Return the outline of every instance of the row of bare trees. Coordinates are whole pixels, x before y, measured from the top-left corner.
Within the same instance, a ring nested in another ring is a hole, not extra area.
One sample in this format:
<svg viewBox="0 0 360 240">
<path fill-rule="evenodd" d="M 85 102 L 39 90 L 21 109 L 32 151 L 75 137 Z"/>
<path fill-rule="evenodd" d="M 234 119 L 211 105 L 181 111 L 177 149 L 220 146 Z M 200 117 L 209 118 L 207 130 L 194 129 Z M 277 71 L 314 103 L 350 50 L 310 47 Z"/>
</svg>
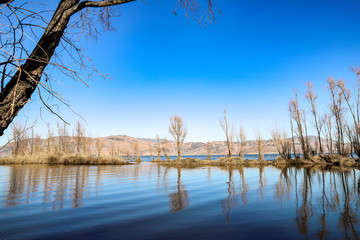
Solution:
<svg viewBox="0 0 360 240">
<path fill-rule="evenodd" d="M 358 69 L 353 69 L 357 76 L 356 81 L 346 84 L 344 80 L 340 79 L 336 81 L 331 77 L 327 79 L 327 88 L 330 98 L 328 111 L 321 114 L 317 108 L 317 99 L 318 97 L 311 82 L 306 82 L 306 88 L 305 98 L 308 105 L 308 110 L 300 106 L 298 95 L 295 90 L 294 98 L 290 99 L 289 105 L 290 119 L 291 123 L 292 143 L 288 143 L 286 139 L 279 141 L 280 147 L 279 149 L 289 157 L 291 150 L 295 157 L 299 157 L 301 153 L 304 158 L 311 159 L 311 155 L 321 154 L 325 152 L 330 153 L 335 153 L 344 156 L 353 156 L 353 153 L 360 157 L 360 74 Z M 311 123 L 317 135 L 313 146 L 311 146 L 308 134 L 308 124 L 307 115 L 311 116 Z M 295 136 L 300 144 L 300 152 L 295 146 Z M 274 139 L 279 139 L 279 133 L 277 130 L 274 138 L 273 134 Z"/>
<path fill-rule="evenodd" d="M 229 124 L 227 119 L 226 112 L 226 108 L 224 111 L 224 118 L 219 121 L 222 129 L 225 134 L 226 138 L 227 155 L 230 157 L 234 154 L 233 153 L 235 142 L 235 137 L 237 140 L 239 150 L 238 155 L 242 159 L 244 156 L 246 145 L 247 140 L 245 132 L 243 127 L 241 125 L 238 132 L 236 132 L 234 127 Z M 177 155 L 178 159 L 182 158 L 181 157 L 181 153 L 184 142 L 187 135 L 187 127 L 181 116 L 175 116 L 170 118 L 169 132 L 172 136 L 176 143 Z M 263 155 L 265 146 L 265 142 L 263 141 L 259 132 L 258 133 L 257 142 L 257 146 L 259 153 L 259 158 L 263 160 Z M 205 146 L 207 154 L 207 159 L 211 159 L 211 143 L 207 142 Z M 158 145 L 158 150 L 160 145 L 160 139 L 157 135 Z M 165 157 L 166 155 L 165 151 L 164 153 Z"/>
<path fill-rule="evenodd" d="M 344 156 L 353 156 L 353 153 L 360 157 L 360 68 L 352 69 L 356 74 L 356 81 L 347 84 L 342 80 L 335 81 L 334 78 L 327 78 L 327 88 L 330 98 L 328 111 L 322 114 L 318 112 L 317 104 L 318 96 L 315 91 L 312 83 L 306 82 L 306 91 L 304 95 L 308 108 L 303 108 L 300 103 L 298 93 L 294 91 L 294 97 L 290 99 L 289 105 L 291 138 L 284 129 L 280 130 L 277 126 L 271 131 L 272 141 L 281 157 L 285 159 L 289 159 L 293 157 L 297 158 L 302 155 L 305 159 L 311 159 L 311 156 L 324 153 L 335 153 Z M 220 120 L 220 124 L 225 136 L 228 157 L 233 156 L 233 152 L 235 141 L 235 136 L 239 147 L 239 157 L 243 158 L 244 152 L 246 145 L 246 136 L 244 130 L 241 125 L 237 134 L 234 126 L 229 123 L 224 109 L 224 118 Z M 263 153 L 266 145 L 259 130 L 255 132 L 256 140 L 256 145 L 259 155 L 259 159 L 263 159 Z M 310 142 L 308 124 L 310 123 L 316 133 L 316 139 Z M 310 119 L 306 118 L 310 115 Z"/>
<path fill-rule="evenodd" d="M 57 137 L 54 133 L 49 124 L 47 124 L 47 135 L 45 140 L 41 139 L 40 134 L 35 132 L 34 125 L 28 128 L 24 125 L 20 123 L 15 123 L 11 125 L 11 134 L 12 142 L 10 146 L 13 156 L 22 155 L 32 155 L 42 153 L 78 153 L 89 154 L 89 146 L 92 142 L 85 135 L 85 129 L 81 123 L 77 122 L 72 135 L 70 135 L 66 124 L 57 123 Z"/>
<path fill-rule="evenodd" d="M 75 153 L 90 154 L 90 145 L 93 144 L 96 151 L 96 155 L 100 157 L 105 145 L 104 142 L 98 139 L 94 140 L 90 138 L 86 137 L 84 126 L 78 121 L 71 136 L 69 130 L 66 124 L 57 123 L 57 128 L 55 132 L 52 128 L 51 130 L 50 124 L 47 124 L 47 133 L 46 138 L 42 140 L 40 134 L 35 133 L 33 126 L 28 128 L 24 125 L 19 123 L 12 124 L 12 143 L 10 144 L 13 155 L 29 155 L 38 154 L 43 152 L 48 153 Z M 181 155 L 185 139 L 187 135 L 187 127 L 181 116 L 174 116 L 170 118 L 169 132 L 172 136 L 175 142 L 177 151 L 177 157 L 181 159 Z M 129 160 L 132 158 L 137 161 L 141 161 L 141 153 L 139 143 L 138 141 L 132 143 L 130 150 L 128 149 L 115 149 L 113 145 L 111 147 L 110 155 L 115 156 L 119 156 Z M 155 146 L 158 161 L 161 160 L 161 156 L 166 157 L 164 158 L 170 160 L 169 147 L 169 141 L 165 138 L 161 139 L 159 135 L 156 136 L 157 142 Z M 246 137 L 243 128 L 241 128 L 236 136 L 239 142 L 239 156 L 243 156 L 245 151 L 246 141 Z M 206 143 L 206 148 L 208 159 L 210 159 L 212 150 L 210 142 Z M 234 145 L 233 139 L 235 135 L 234 133 L 229 140 L 231 149 L 229 150 L 230 154 Z M 153 147 L 150 143 L 148 144 L 150 156 L 155 160 L 153 153 Z M 226 121 L 226 114 L 225 116 L 225 123 Z"/>
<path fill-rule="evenodd" d="M 341 155 L 347 156 L 353 153 L 360 155 L 360 86 L 359 71 L 356 70 L 357 79 L 352 88 L 347 87 L 343 80 L 336 81 L 332 78 L 327 79 L 327 87 L 330 96 L 329 111 L 321 115 L 317 108 L 317 95 L 311 82 L 306 83 L 306 92 L 304 96 L 308 104 L 308 110 L 302 108 L 296 90 L 293 98 L 290 99 L 289 106 L 291 133 L 290 139 L 285 130 L 279 130 L 277 126 L 271 132 L 272 139 L 275 146 L 281 157 L 288 159 L 293 156 L 298 158 L 301 153 L 304 158 L 309 159 L 314 155 L 326 152 L 331 153 L 337 153 Z M 12 145 L 12 151 L 14 155 L 27 153 L 32 154 L 36 153 L 42 149 L 47 149 L 47 151 L 67 153 L 67 152 L 88 153 L 88 147 L 90 143 L 85 136 L 85 130 L 79 121 L 78 121 L 71 137 L 65 124 L 57 124 L 57 137 L 55 137 L 53 132 L 48 125 L 48 134 L 46 142 L 46 146 L 42 147 L 39 134 L 34 133 L 32 128 L 30 138 L 26 132 L 26 127 L 20 124 L 14 124 L 12 127 L 12 133 L 14 141 Z M 226 114 L 226 110 L 224 110 L 224 117 L 219 122 L 225 136 L 228 157 L 234 156 L 235 144 L 237 144 L 237 155 L 243 159 L 246 150 L 247 142 L 247 138 L 243 127 L 241 125 L 237 131 L 233 125 L 229 124 Z M 181 158 L 182 149 L 187 135 L 187 127 L 181 116 L 174 116 L 170 118 L 169 132 L 172 136 L 176 144 L 177 153 L 177 157 Z M 162 154 L 166 159 L 170 159 L 168 151 L 169 147 L 169 143 L 167 139 L 161 139 L 157 134 L 156 153 L 159 161 Z M 263 139 L 259 130 L 256 130 L 256 146 L 259 156 L 259 160 L 263 159 L 266 143 Z M 310 144 L 307 115 L 311 115 L 311 122 L 317 134 L 314 144 Z M 139 143 L 135 142 L 132 146 L 134 159 L 140 159 Z M 98 139 L 95 144 L 99 157 L 104 146 Z M 207 143 L 205 147 L 208 154 L 208 159 L 210 159 L 211 153 L 211 144 Z M 129 151 L 122 151 L 118 150 L 117 154 L 129 156 Z M 149 144 L 150 155 L 154 159 L 152 151 L 152 145 Z M 350 121 L 346 118 L 346 113 L 349 113 Z M 116 150 L 112 149 L 112 154 L 115 154 Z M 325 136 L 326 143 L 322 140 Z"/>
<path fill-rule="evenodd" d="M 224 118 L 219 120 L 222 129 L 225 135 L 225 142 L 227 150 L 227 157 L 233 157 L 235 149 L 235 144 L 237 144 L 237 156 L 243 159 L 246 151 L 247 141 L 247 137 L 244 129 L 241 125 L 237 131 L 233 125 L 229 124 L 226 114 L 226 109 L 224 109 Z M 169 134 L 171 134 L 176 144 L 177 154 L 177 158 L 180 159 L 185 139 L 187 135 L 187 127 L 182 117 L 178 116 L 174 116 L 170 118 Z M 171 159 L 168 155 L 167 150 L 168 141 L 165 139 L 161 140 L 159 135 L 157 135 L 157 143 L 156 145 L 158 160 L 161 160 L 161 150 L 166 159 Z M 260 160 L 263 160 L 265 151 L 266 143 L 263 139 L 261 134 L 259 130 L 256 133 L 256 146 Z M 205 148 L 207 153 L 207 159 L 211 158 L 212 149 L 212 145 L 209 141 L 205 144 Z"/>
<path fill-rule="evenodd" d="M 229 124 L 226 114 L 226 109 L 224 109 L 224 118 L 219 120 L 220 125 L 225 135 L 226 144 L 227 150 L 227 156 L 231 158 L 234 154 L 235 146 L 236 142 L 238 146 L 238 152 L 237 154 L 239 158 L 243 159 L 246 151 L 247 141 L 247 137 L 244 128 L 240 125 L 239 129 L 237 131 L 234 125 Z M 259 156 L 259 160 L 264 160 L 264 155 L 266 146 L 266 142 L 263 138 L 261 134 L 259 128 L 255 133 L 255 138 L 256 148 Z"/>
<path fill-rule="evenodd" d="M 101 139 L 93 139 L 86 136 L 84 126 L 79 122 L 77 122 L 71 136 L 69 130 L 66 124 L 57 123 L 57 128 L 55 132 L 47 123 L 47 132 L 45 140 L 41 138 L 40 134 L 36 133 L 33 126 L 29 127 L 21 123 L 15 123 L 11 125 L 11 143 L 9 144 L 13 156 L 28 155 L 34 155 L 42 153 L 53 154 L 60 154 L 75 153 L 88 155 L 89 154 L 97 155 L 99 158 L 102 154 L 105 144 Z M 133 159 L 136 161 L 141 161 L 141 153 L 139 143 L 140 142 L 136 141 L 131 144 L 130 149 L 126 148 L 117 148 L 116 150 L 112 144 L 110 154 L 112 156 L 118 156 L 128 160 Z M 178 154 L 181 154 L 181 150 L 187 132 L 180 116 L 172 118 L 174 138 L 177 140 Z M 160 160 L 162 154 L 166 159 L 170 159 L 169 150 L 169 142 L 166 138 L 161 140 L 159 134 L 157 137 L 157 146 L 156 144 L 158 160 Z M 149 149 L 151 157 L 153 157 L 153 146 L 149 143 Z M 90 147 L 92 143 L 94 146 L 95 152 L 91 154 Z"/>
<path fill-rule="evenodd" d="M 47 123 L 47 132 L 45 140 L 41 138 L 40 134 L 36 133 L 33 124 L 30 128 L 20 123 L 15 123 L 11 125 L 11 143 L 9 144 L 13 156 L 33 155 L 42 154 L 70 154 L 74 153 L 86 155 L 95 155 L 99 157 L 102 156 L 105 146 L 105 142 L 100 139 L 93 139 L 86 136 L 84 127 L 81 122 L 77 122 L 73 130 L 71 135 L 66 124 L 57 123 L 57 127 L 55 132 Z M 115 148 L 112 144 L 109 156 L 120 157 L 128 160 L 133 159 L 137 161 L 141 161 L 141 154 L 138 142 L 133 142 L 130 148 Z"/>
</svg>

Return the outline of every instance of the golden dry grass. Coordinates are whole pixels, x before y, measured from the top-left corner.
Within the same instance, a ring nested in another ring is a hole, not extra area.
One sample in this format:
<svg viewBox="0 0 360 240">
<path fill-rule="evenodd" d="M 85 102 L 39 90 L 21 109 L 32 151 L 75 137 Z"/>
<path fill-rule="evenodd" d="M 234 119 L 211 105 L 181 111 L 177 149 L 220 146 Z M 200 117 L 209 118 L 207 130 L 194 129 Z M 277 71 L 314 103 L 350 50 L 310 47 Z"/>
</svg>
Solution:
<svg viewBox="0 0 360 240">
<path fill-rule="evenodd" d="M 0 158 L 0 164 L 53 164 L 76 165 L 126 165 L 131 163 L 122 159 L 118 157 L 106 156 L 97 157 L 88 155 L 72 154 L 59 154 L 61 155 L 53 154 L 40 154 L 36 155 L 31 155 L 9 156 Z"/>
<path fill-rule="evenodd" d="M 264 165 L 273 165 L 272 161 L 250 160 L 243 160 L 239 157 L 223 157 L 216 160 L 204 160 L 193 158 L 186 158 L 176 159 L 168 161 L 168 160 L 161 163 L 159 164 L 168 165 L 173 165 L 180 166 L 178 165 L 189 166 L 234 166 L 241 165 L 245 166 Z"/>
<path fill-rule="evenodd" d="M 151 162 L 155 163 L 160 163 L 164 161 L 156 158 L 152 159 Z"/>
<path fill-rule="evenodd" d="M 337 166 L 356 167 L 360 166 L 359 160 L 355 160 L 351 158 L 341 157 L 337 155 L 331 155 L 330 157 L 324 156 L 315 156 L 310 160 L 305 159 L 301 158 L 295 159 L 283 159 L 279 157 L 274 160 L 270 161 L 260 160 L 244 160 L 239 157 L 223 157 L 216 160 L 204 160 L 193 158 L 186 158 L 170 160 L 165 161 L 158 163 L 160 164 L 170 166 L 226 166 L 266 166 L 270 165 L 275 166 L 281 165 L 286 166 L 294 166 L 299 165 L 303 166 L 308 165 L 326 165 Z M 333 159 L 331 161 L 327 159 L 327 158 Z"/>
</svg>

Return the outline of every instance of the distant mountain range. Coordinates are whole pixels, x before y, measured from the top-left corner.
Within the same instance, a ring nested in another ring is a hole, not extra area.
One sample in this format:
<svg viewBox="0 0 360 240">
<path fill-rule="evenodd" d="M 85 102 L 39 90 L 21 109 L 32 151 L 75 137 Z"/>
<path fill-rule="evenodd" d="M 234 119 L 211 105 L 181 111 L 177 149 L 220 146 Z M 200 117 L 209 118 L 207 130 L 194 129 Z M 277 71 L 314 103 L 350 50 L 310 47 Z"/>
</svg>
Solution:
<svg viewBox="0 0 360 240">
<path fill-rule="evenodd" d="M 107 154 L 111 153 L 112 151 L 126 153 L 124 152 L 129 152 L 131 156 L 134 152 L 134 143 L 138 142 L 139 150 L 141 155 L 150 155 L 150 148 L 152 148 L 152 154 L 155 155 L 157 154 L 156 150 L 157 140 L 149 138 L 136 138 L 125 135 L 114 135 L 114 136 L 91 138 L 86 138 L 91 141 L 90 147 L 90 152 L 96 154 L 96 140 L 100 141 L 103 145 L 102 153 Z M 182 155 L 207 155 L 206 147 L 206 143 L 202 142 L 185 142 L 183 148 Z M 226 141 L 212 141 L 210 143 L 212 155 L 226 155 L 227 153 Z M 246 154 L 257 154 L 256 141 L 254 140 L 249 140 L 246 145 Z M 277 151 L 273 140 L 266 140 L 266 145 L 265 152 L 270 154 L 277 153 Z M 168 155 L 176 155 L 177 151 L 175 142 L 169 140 L 168 145 Z M 7 155 L 11 153 L 11 149 L 10 146 L 6 146 L 0 153 L 2 155 Z M 310 145 L 315 146 L 316 136 L 309 136 Z M 237 155 L 239 147 L 236 142 L 234 145 L 233 155 Z M 326 140 L 322 138 L 322 142 L 325 152 L 327 151 L 326 144 Z M 300 151 L 300 144 L 296 137 L 295 140 L 296 146 Z M 41 140 L 45 143 L 45 139 Z"/>
</svg>

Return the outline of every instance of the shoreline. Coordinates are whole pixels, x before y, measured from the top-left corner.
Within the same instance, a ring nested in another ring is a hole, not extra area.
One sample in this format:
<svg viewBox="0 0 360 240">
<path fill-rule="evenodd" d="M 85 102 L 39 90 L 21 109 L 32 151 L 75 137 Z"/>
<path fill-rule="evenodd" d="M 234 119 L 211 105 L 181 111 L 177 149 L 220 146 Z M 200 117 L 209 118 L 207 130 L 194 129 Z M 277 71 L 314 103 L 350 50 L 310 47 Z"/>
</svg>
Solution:
<svg viewBox="0 0 360 240">
<path fill-rule="evenodd" d="M 148 162 L 155 163 L 163 166 L 188 167 L 215 166 L 223 167 L 234 166 L 301 166 L 313 165 L 326 166 L 355 167 L 360 167 L 360 159 L 341 156 L 336 154 L 325 154 L 321 155 L 313 156 L 309 159 L 300 158 L 290 159 L 285 159 L 281 157 L 278 157 L 273 160 L 245 159 L 238 157 L 221 157 L 215 160 L 205 160 L 198 158 L 184 158 L 168 160 L 161 160 L 145 161 Z M 41 155 L 21 156 L 9 156 L 0 158 L 0 165 L 25 164 L 69 165 L 129 165 L 138 164 L 143 161 L 139 160 L 129 161 L 119 157 L 109 156 L 95 156 L 76 154 L 54 154 L 46 155 L 39 154 Z"/>
<path fill-rule="evenodd" d="M 0 165 L 25 164 L 36 164 L 59 165 L 129 165 L 133 163 L 122 159 L 118 157 L 106 156 L 99 156 L 101 157 L 87 155 L 75 154 L 59 154 L 61 155 L 53 154 L 47 155 L 38 154 L 40 155 L 22 156 L 9 156 L 0 158 Z"/>
<path fill-rule="evenodd" d="M 251 160 L 243 159 L 239 157 L 222 157 L 216 160 L 205 160 L 194 158 L 184 158 L 171 160 L 167 160 L 159 163 L 160 165 L 169 166 L 233 166 L 277 166 L 281 165 L 286 166 L 296 166 L 315 165 L 330 166 L 353 167 L 360 167 L 360 159 L 355 159 L 334 154 L 329 155 L 324 155 L 314 156 L 309 159 L 300 158 L 290 159 L 285 159 L 281 157 L 278 157 L 273 160 Z"/>
</svg>

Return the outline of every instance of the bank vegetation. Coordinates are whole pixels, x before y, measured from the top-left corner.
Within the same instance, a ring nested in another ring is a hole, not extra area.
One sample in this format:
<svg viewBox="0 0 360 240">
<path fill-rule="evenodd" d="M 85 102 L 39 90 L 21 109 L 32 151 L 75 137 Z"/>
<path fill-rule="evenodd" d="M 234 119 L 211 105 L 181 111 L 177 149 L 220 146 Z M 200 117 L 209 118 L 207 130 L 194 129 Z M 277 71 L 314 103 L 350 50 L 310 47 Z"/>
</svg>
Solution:
<svg viewBox="0 0 360 240">
<path fill-rule="evenodd" d="M 130 162 L 126 160 L 126 156 L 117 156 L 114 151 L 109 155 L 102 154 L 104 143 L 97 139 L 94 143 L 92 139 L 85 136 L 85 129 L 81 123 L 78 121 L 71 136 L 66 124 L 57 123 L 57 137 L 48 123 L 47 135 L 47 139 L 41 139 L 40 135 L 34 131 L 33 127 L 29 128 L 19 123 L 12 124 L 11 128 L 12 134 L 12 140 L 9 144 L 11 151 L 11 155 L 0 158 L 0 164 L 54 164 L 99 165 L 117 164 L 118 165 L 130 164 Z M 92 153 L 90 151 L 90 145 L 95 144 L 96 148 L 96 152 Z"/>
</svg>

